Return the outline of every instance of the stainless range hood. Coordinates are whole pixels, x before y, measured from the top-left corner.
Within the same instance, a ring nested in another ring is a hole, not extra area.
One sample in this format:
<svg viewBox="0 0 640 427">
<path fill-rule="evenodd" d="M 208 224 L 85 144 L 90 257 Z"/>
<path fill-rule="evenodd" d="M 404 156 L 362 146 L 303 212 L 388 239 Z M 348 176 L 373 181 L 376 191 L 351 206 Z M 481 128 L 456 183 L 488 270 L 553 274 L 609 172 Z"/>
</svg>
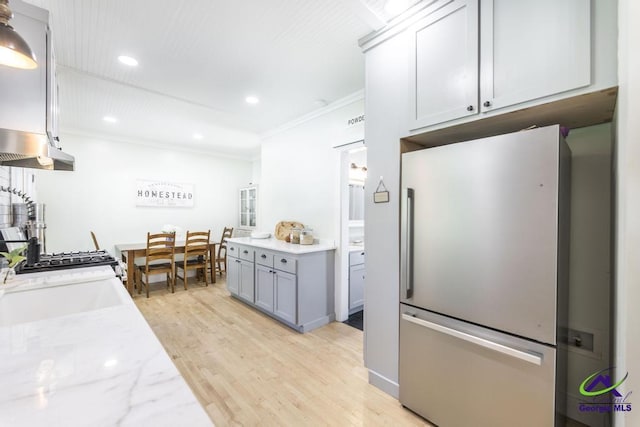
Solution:
<svg viewBox="0 0 640 427">
<path fill-rule="evenodd" d="M 57 170 L 74 171 L 74 157 L 61 151 L 49 142 L 49 137 L 45 134 L 31 133 L 0 128 L 0 165 L 51 170 Z"/>
</svg>

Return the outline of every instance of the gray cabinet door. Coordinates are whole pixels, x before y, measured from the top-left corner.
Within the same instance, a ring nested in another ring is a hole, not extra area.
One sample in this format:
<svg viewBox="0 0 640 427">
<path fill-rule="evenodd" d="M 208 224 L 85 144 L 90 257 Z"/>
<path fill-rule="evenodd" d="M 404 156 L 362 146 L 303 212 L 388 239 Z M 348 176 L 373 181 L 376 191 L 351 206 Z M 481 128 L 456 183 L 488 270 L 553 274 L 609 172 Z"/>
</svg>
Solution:
<svg viewBox="0 0 640 427">
<path fill-rule="evenodd" d="M 238 295 L 242 298 L 252 303 L 254 302 L 254 296 L 255 292 L 254 287 L 254 264 L 255 263 L 243 260 L 239 260 L 239 291 Z"/>
<path fill-rule="evenodd" d="M 273 313 L 274 309 L 274 275 L 272 269 L 261 265 L 256 265 L 256 269 L 255 304 L 259 307 L 269 312 Z"/>
<path fill-rule="evenodd" d="M 410 118 L 409 125 L 411 130 L 471 115 L 478 113 L 478 0 L 455 0 L 443 7 L 433 6 L 433 12 L 415 24 L 409 31 L 411 36 L 410 53 Z"/>
<path fill-rule="evenodd" d="M 274 276 L 275 302 L 274 313 L 279 317 L 286 321 L 296 324 L 297 322 L 297 290 L 296 275 L 276 270 Z"/>
<path fill-rule="evenodd" d="M 359 307 L 364 304 L 364 296 L 365 274 L 365 264 L 350 266 L 349 283 L 349 309 L 351 310 Z"/>
<path fill-rule="evenodd" d="M 241 260 L 229 256 L 227 264 L 227 288 L 230 293 L 234 295 L 239 295 L 240 266 Z"/>
<path fill-rule="evenodd" d="M 482 111 L 487 111 L 587 86 L 592 83 L 591 46 L 591 2 L 584 0 L 539 0 L 532 2 L 505 0 L 482 0 L 481 5 L 481 48 L 480 61 L 481 79 L 480 90 Z"/>
</svg>

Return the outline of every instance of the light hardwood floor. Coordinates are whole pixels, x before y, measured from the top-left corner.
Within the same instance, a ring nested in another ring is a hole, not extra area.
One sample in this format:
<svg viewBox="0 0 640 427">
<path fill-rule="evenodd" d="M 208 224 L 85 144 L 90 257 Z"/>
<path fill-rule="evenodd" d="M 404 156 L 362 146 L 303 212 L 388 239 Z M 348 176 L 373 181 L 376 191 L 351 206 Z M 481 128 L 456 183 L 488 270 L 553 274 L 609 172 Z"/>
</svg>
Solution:
<svg viewBox="0 0 640 427">
<path fill-rule="evenodd" d="M 149 299 L 135 295 L 135 302 L 187 382 L 215 424 L 219 426 L 233 425 L 350 426 L 425 426 L 429 424 L 401 406 L 397 400 L 368 384 L 366 370 L 363 365 L 363 333 L 355 328 L 336 322 L 308 333 L 300 334 L 230 297 L 222 278 L 216 284 L 205 287 L 194 284 L 186 291 L 178 289 L 173 295 L 161 287 L 152 291 Z"/>
</svg>

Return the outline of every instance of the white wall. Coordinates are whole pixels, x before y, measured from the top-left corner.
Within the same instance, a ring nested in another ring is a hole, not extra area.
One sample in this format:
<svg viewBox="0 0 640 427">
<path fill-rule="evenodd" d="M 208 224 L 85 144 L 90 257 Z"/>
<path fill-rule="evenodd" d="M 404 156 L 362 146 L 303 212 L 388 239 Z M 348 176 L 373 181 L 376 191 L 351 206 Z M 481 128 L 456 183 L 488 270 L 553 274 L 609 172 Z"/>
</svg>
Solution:
<svg viewBox="0 0 640 427">
<path fill-rule="evenodd" d="M 615 364 L 620 374 L 629 373 L 629 379 L 617 390 L 624 394 L 633 391 L 630 402 L 635 403 L 632 412 L 616 413 L 615 425 L 632 427 L 640 425 L 640 220 L 640 122 L 637 117 L 640 110 L 640 33 L 640 2 L 633 0 L 619 0 L 619 37 L 618 54 L 619 90 L 617 111 L 616 162 L 617 166 L 616 177 L 617 188 L 616 217 L 617 224 L 616 237 L 616 327 Z"/>
<path fill-rule="evenodd" d="M 252 177 L 252 166 L 250 160 L 245 161 L 196 153 L 158 149 L 149 146 L 74 135 L 62 135 L 65 150 L 76 157 L 75 172 L 53 171 L 37 171 L 38 202 L 46 204 L 47 252 L 80 250 L 93 248 L 89 232 L 94 231 L 101 247 L 113 253 L 115 244 L 146 241 L 146 232 L 160 230 L 164 224 L 175 224 L 186 230 L 210 229 L 214 237 L 222 233 L 223 227 L 229 225 L 238 226 L 238 188 L 246 186 Z M 194 208 L 173 208 L 135 207 L 136 179 L 164 180 L 194 184 Z"/>
<path fill-rule="evenodd" d="M 261 157 L 261 170 L 259 193 L 258 229 L 273 233 L 277 222 L 285 220 L 298 221 L 312 228 L 316 238 L 334 240 L 338 248 L 335 253 L 335 303 L 337 320 L 345 320 L 348 315 L 347 248 L 342 249 L 340 211 L 343 207 L 341 200 L 341 172 L 346 177 L 346 170 L 341 171 L 341 155 L 344 150 L 332 147 L 347 142 L 344 138 L 350 138 L 352 133 L 347 124 L 347 120 L 363 113 L 364 107 L 362 95 L 355 95 L 330 105 L 306 120 L 298 120 L 295 125 L 263 138 Z"/>
<path fill-rule="evenodd" d="M 338 173 L 340 156 L 340 151 L 331 147 L 340 142 L 343 137 L 348 119 L 362 113 L 365 103 L 360 99 L 342 107 L 328 112 L 296 126 L 263 139 L 261 155 L 260 205 L 261 213 L 259 228 L 272 233 L 277 222 L 284 220 L 295 220 L 312 227 L 317 237 L 338 240 L 339 236 L 335 234 L 335 214 L 339 197 L 338 191 L 339 179 Z"/>
</svg>

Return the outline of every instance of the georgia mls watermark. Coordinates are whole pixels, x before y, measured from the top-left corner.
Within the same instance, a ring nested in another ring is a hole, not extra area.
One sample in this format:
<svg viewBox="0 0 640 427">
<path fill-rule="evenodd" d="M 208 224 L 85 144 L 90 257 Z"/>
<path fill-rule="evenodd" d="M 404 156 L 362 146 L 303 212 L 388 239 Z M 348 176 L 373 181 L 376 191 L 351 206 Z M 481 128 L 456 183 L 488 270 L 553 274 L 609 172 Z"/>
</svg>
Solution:
<svg viewBox="0 0 640 427">
<path fill-rule="evenodd" d="M 580 394 L 588 399 L 579 403 L 579 412 L 596 412 L 600 413 L 615 412 L 630 412 L 632 409 L 632 405 L 628 398 L 632 395 L 632 390 L 623 395 L 617 390 L 625 381 L 629 376 L 628 372 L 619 380 L 614 383 L 613 376 L 615 367 L 611 367 L 596 372 L 590 375 L 580 384 L 579 389 Z"/>
</svg>

